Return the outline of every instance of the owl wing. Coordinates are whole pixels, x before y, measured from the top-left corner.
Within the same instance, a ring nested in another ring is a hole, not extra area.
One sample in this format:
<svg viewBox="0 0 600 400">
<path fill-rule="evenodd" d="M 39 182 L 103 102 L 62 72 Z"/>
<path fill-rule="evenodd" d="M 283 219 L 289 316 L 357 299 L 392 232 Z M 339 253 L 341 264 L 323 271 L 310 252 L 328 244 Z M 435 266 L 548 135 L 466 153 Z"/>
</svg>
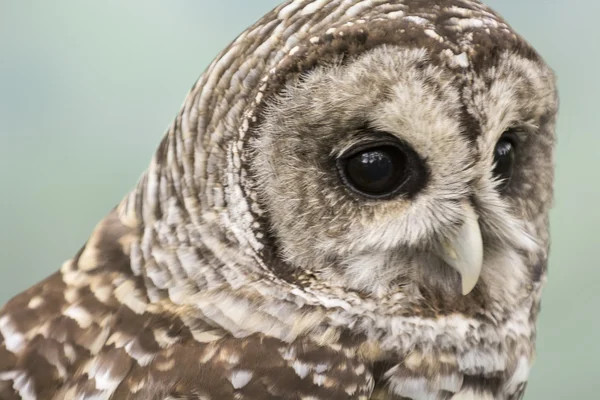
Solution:
<svg viewBox="0 0 600 400">
<path fill-rule="evenodd" d="M 124 304 L 114 308 L 102 306 L 91 291 L 71 304 L 65 299 L 72 288 L 65 284 L 60 274 L 56 274 L 11 300 L 2 310 L 0 320 L 0 399 L 64 399 L 69 398 L 120 399 L 234 399 L 291 399 L 312 398 L 335 399 L 367 398 L 373 386 L 369 372 L 362 363 L 344 354 L 342 350 L 319 346 L 307 340 L 288 343 L 260 335 L 236 338 L 219 329 L 197 322 L 192 329 L 179 317 L 170 313 L 158 314 L 147 312 L 138 315 Z"/>
<path fill-rule="evenodd" d="M 142 279 L 132 273 L 128 254 L 122 249 L 127 230 L 109 217 L 96 230 L 84 248 L 58 272 L 9 301 L 0 311 L 0 399 L 175 399 L 300 399 L 305 398 L 340 399 L 367 398 L 373 387 L 373 377 L 363 363 L 341 347 L 320 346 L 306 338 L 289 343 L 259 334 L 236 338 L 225 330 L 172 303 L 168 298 L 168 293 L 162 295 L 162 300 L 150 302 Z"/>
</svg>

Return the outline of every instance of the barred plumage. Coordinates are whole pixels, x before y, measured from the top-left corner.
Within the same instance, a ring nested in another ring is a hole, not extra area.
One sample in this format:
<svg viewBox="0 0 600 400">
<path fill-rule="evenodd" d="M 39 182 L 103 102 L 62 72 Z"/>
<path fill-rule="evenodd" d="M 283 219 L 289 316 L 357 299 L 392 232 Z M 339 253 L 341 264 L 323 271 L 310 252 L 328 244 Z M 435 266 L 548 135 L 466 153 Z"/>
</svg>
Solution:
<svg viewBox="0 0 600 400">
<path fill-rule="evenodd" d="M 192 89 L 140 182 L 96 228 L 79 253 L 52 276 L 9 301 L 0 312 L 0 398 L 96 399 L 392 399 L 519 399 L 523 394 L 534 353 L 535 323 L 546 273 L 548 246 L 548 213 L 552 198 L 554 127 L 557 105 L 553 74 L 534 50 L 495 13 L 475 0 L 293 0 L 282 4 L 244 32 L 211 64 Z M 412 192 L 385 199 L 365 198 L 348 188 L 334 164 L 355 145 L 382 138 L 382 133 L 410 148 L 424 167 Z M 506 190 L 495 176 L 494 147 L 508 130 L 517 149 L 515 167 Z M 472 249 L 452 240 L 468 237 L 467 245 L 479 243 L 481 260 L 458 263 Z"/>
</svg>

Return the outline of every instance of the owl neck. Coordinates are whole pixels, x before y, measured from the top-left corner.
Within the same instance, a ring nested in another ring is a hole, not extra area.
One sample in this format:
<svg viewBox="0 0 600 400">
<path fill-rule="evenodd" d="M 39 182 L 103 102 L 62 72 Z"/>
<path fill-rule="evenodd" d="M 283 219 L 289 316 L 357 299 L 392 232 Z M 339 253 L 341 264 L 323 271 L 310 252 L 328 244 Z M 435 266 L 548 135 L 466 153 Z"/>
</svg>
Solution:
<svg viewBox="0 0 600 400">
<path fill-rule="evenodd" d="M 522 299 L 519 306 L 502 315 L 492 310 L 480 309 L 481 313 L 471 315 L 463 313 L 439 314 L 428 312 L 422 302 L 400 295 L 376 299 L 317 282 L 309 275 L 286 280 L 264 271 L 256 262 L 256 255 L 228 242 L 223 235 L 213 236 L 210 225 L 199 227 L 186 221 L 183 225 L 164 223 L 157 219 L 152 225 L 142 225 L 127 198 L 97 226 L 81 253 L 62 268 L 65 282 L 76 285 L 87 281 L 93 293 L 112 293 L 120 303 L 138 314 L 149 312 L 170 312 L 182 317 L 194 336 L 203 337 L 206 325 L 238 337 L 259 334 L 290 343 L 300 339 L 312 341 L 320 345 L 346 350 L 372 365 L 381 364 L 396 366 L 388 371 L 386 377 L 393 386 L 395 379 L 428 377 L 434 371 L 445 371 L 450 382 L 461 382 L 468 376 L 485 376 L 497 381 L 505 393 L 515 393 L 526 379 L 534 353 L 535 317 L 538 311 L 541 286 Z"/>
</svg>

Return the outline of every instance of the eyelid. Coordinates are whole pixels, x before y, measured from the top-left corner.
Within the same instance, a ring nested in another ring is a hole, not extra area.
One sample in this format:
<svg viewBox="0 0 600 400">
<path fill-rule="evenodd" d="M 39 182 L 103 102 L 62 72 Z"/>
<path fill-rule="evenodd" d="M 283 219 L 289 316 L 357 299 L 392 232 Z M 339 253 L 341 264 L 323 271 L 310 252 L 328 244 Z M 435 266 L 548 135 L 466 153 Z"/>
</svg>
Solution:
<svg viewBox="0 0 600 400">
<path fill-rule="evenodd" d="M 520 143 L 525 141 L 525 137 L 529 135 L 533 135 L 538 134 L 539 128 L 536 124 L 529 122 L 516 122 L 509 124 L 509 127 L 504 130 L 502 134 L 498 140 L 502 137 L 507 134 L 511 136 L 511 138 L 515 139 L 515 143 Z"/>
<path fill-rule="evenodd" d="M 330 154 L 331 157 L 338 158 L 346 158 L 351 156 L 356 153 L 367 149 L 373 147 L 389 145 L 394 146 L 402 146 L 405 144 L 402 140 L 391 134 L 386 132 L 369 132 L 369 133 L 360 137 L 354 137 L 346 143 L 340 148 L 333 148 Z"/>
<path fill-rule="evenodd" d="M 349 148 L 344 151 L 338 158 L 349 158 L 357 154 L 371 149 L 388 146 L 391 147 L 402 148 L 404 147 L 401 142 L 397 141 L 387 140 L 383 140 L 379 141 L 366 141 L 363 143 L 356 144 Z"/>
<path fill-rule="evenodd" d="M 521 134 L 521 130 L 517 128 L 510 128 L 506 130 L 502 133 L 502 134 L 498 140 L 499 141 L 503 139 L 508 139 L 515 145 L 522 141 Z"/>
</svg>

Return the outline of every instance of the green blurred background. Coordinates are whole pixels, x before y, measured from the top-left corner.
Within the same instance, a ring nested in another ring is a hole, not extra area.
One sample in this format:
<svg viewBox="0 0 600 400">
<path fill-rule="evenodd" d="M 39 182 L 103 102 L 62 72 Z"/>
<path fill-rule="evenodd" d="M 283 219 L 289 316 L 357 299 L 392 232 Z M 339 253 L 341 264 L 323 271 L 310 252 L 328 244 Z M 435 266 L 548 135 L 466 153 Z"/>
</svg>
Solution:
<svg viewBox="0 0 600 400">
<path fill-rule="evenodd" d="M 0 0 L 0 303 L 54 271 L 83 244 L 94 225 L 123 197 L 146 167 L 155 148 L 192 84 L 215 55 L 249 25 L 280 2 L 276 0 L 119 1 L 85 2 L 78 0 L 44 1 Z M 538 356 L 526 399 L 600 399 L 600 320 L 597 313 L 600 302 L 600 264 L 597 259 L 600 193 L 600 157 L 596 154 L 600 141 L 594 117 L 598 115 L 600 84 L 597 71 L 600 60 L 600 3 L 596 0 L 492 0 L 487 1 L 540 51 L 559 76 L 561 110 L 558 127 L 556 203 L 552 218 L 553 243 L 548 284 L 539 325 Z"/>
</svg>

